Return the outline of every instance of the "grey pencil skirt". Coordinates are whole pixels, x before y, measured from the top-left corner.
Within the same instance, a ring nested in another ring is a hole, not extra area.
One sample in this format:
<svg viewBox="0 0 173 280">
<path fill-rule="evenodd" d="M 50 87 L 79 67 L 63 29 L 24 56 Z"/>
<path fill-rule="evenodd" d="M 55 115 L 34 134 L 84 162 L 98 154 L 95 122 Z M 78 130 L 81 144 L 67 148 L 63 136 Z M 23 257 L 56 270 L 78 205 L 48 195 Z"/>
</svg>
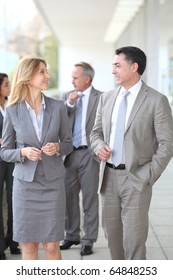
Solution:
<svg viewBox="0 0 173 280">
<path fill-rule="evenodd" d="M 27 182 L 14 178 L 13 193 L 13 240 L 20 242 L 52 242 L 59 241 L 64 239 L 65 219 L 65 195 L 64 182 L 63 177 L 57 179 L 53 181 L 47 181 L 44 175 L 43 169 L 41 160 L 39 161 L 33 182 Z"/>
</svg>

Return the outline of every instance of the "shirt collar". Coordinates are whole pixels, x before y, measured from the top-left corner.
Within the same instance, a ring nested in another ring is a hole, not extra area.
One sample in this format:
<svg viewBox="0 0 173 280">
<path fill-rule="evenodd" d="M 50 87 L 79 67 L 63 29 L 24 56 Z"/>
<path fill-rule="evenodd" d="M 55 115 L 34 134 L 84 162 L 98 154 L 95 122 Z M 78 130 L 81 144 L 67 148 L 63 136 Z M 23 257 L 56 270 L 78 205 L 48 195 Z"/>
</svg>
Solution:
<svg viewBox="0 0 173 280">
<path fill-rule="evenodd" d="M 142 80 L 140 79 L 137 83 L 130 88 L 128 90 L 131 94 L 136 96 L 140 90 L 142 85 Z M 120 92 L 121 95 L 125 90 L 126 92 L 126 89 L 123 87 L 121 87 Z"/>
<path fill-rule="evenodd" d="M 42 100 L 41 105 L 45 111 L 46 105 L 44 95 L 42 95 Z M 31 109 L 32 109 L 32 108 L 26 100 L 25 99 L 25 103 L 28 110 Z"/>
<path fill-rule="evenodd" d="M 89 95 L 91 91 L 92 86 L 89 87 L 84 91 L 82 93 L 84 96 L 86 95 L 90 96 Z M 80 91 L 79 94 L 81 94 L 81 93 Z"/>
</svg>

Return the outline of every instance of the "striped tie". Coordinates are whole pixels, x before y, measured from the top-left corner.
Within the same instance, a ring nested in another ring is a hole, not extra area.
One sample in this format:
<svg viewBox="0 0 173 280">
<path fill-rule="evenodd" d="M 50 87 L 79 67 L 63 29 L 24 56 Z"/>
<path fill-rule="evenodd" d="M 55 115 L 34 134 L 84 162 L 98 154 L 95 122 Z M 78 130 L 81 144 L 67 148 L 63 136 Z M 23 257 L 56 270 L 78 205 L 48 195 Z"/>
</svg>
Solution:
<svg viewBox="0 0 173 280">
<path fill-rule="evenodd" d="M 114 144 L 113 149 L 112 160 L 114 165 L 117 166 L 122 163 L 123 157 L 123 145 L 124 139 L 125 125 L 127 106 L 127 97 L 130 92 L 126 91 L 123 94 L 123 96 L 119 106 L 117 118 L 116 127 Z"/>
<path fill-rule="evenodd" d="M 81 140 L 82 136 L 81 138 L 82 128 L 82 98 L 84 95 L 85 94 L 81 94 L 80 98 L 78 100 L 76 107 L 75 117 L 73 129 L 73 146 L 77 148 L 81 145 Z"/>
</svg>

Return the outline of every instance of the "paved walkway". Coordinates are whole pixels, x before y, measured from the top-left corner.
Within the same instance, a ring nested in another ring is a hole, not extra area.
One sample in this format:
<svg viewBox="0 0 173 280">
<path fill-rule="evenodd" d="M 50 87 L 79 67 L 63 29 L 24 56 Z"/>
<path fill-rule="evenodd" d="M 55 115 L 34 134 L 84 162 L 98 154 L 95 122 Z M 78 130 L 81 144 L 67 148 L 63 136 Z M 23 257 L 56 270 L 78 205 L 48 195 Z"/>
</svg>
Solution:
<svg viewBox="0 0 173 280">
<path fill-rule="evenodd" d="M 164 172 L 155 185 L 153 189 L 153 195 L 149 215 L 150 219 L 150 223 L 149 234 L 147 242 L 147 260 L 173 260 L 173 159 L 172 159 Z M 100 224 L 98 241 L 94 245 L 94 251 L 93 255 L 81 257 L 80 254 L 80 245 L 74 246 L 70 249 L 66 251 L 62 251 L 62 255 L 64 260 L 109 260 L 110 258 L 109 251 L 107 247 L 107 242 L 104 236 L 101 225 Z M 15 256 L 10 254 L 7 248 L 6 255 L 8 260 L 17 259 L 21 259 L 21 256 Z M 40 259 L 44 259 L 43 252 L 42 248 L 40 246 Z"/>
</svg>

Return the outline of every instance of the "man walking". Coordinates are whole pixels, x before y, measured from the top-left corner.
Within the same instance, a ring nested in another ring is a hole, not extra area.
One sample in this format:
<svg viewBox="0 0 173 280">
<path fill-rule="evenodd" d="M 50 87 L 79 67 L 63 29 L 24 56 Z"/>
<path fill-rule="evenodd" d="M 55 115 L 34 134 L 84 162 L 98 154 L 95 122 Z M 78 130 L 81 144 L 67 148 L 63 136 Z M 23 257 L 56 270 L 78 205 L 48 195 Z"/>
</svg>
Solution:
<svg viewBox="0 0 173 280">
<path fill-rule="evenodd" d="M 102 95 L 99 102 L 95 125 L 91 134 L 91 145 L 101 162 L 100 171 L 100 181 L 99 185 L 102 199 L 102 214 L 103 226 L 110 250 L 112 259 L 121 260 L 126 259 L 130 260 L 134 259 L 139 260 L 146 259 L 146 243 L 148 232 L 148 214 L 152 193 L 152 186 L 163 172 L 170 160 L 173 154 L 173 121 L 170 107 L 166 96 L 145 84 L 141 78 L 146 66 L 146 55 L 141 49 L 131 46 L 116 49 L 113 61 L 113 70 L 118 88 Z"/>
</svg>

